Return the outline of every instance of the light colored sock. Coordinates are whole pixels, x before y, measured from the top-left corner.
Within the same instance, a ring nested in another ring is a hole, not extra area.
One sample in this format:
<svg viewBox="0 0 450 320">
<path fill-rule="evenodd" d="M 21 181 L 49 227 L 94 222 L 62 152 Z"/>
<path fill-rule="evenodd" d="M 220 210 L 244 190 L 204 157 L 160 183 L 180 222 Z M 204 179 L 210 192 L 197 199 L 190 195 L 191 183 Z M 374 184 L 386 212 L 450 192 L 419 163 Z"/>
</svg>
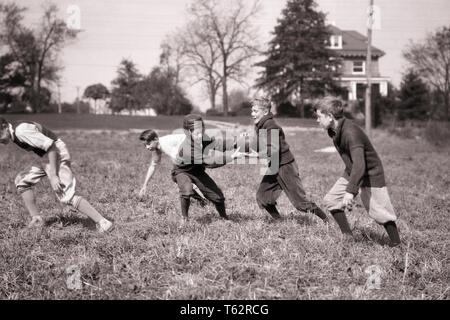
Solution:
<svg viewBox="0 0 450 320">
<path fill-rule="evenodd" d="M 82 198 L 81 199 L 77 209 L 82 213 L 86 215 L 90 218 L 96 223 L 97 223 L 104 218 L 103 217 L 86 199 Z"/>
</svg>

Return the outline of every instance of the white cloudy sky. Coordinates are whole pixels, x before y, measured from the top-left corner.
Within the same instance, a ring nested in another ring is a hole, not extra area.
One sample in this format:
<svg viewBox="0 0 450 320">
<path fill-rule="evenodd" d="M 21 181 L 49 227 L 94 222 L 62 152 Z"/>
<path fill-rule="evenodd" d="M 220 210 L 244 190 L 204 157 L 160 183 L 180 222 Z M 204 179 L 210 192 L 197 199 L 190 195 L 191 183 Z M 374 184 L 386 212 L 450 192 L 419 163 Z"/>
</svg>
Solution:
<svg viewBox="0 0 450 320">
<path fill-rule="evenodd" d="M 165 36 L 183 25 L 186 6 L 191 0 L 59 0 L 54 2 L 60 7 L 62 17 L 67 17 L 66 11 L 69 5 L 77 5 L 81 10 L 81 27 L 83 31 L 79 36 L 77 41 L 64 49 L 61 58 L 64 67 L 61 90 L 62 100 L 71 101 L 77 96 L 77 86 L 83 92 L 85 87 L 91 84 L 100 82 L 109 87 L 111 80 L 115 77 L 117 67 L 123 57 L 134 61 L 142 73 L 146 74 L 159 63 L 160 44 Z M 428 33 L 443 25 L 450 26 L 450 0 L 374 0 L 381 10 L 381 29 L 373 33 L 373 44 L 387 53 L 380 61 L 380 71 L 383 76 L 389 76 L 395 85 L 399 85 L 405 65 L 401 52 L 410 39 L 417 40 L 423 39 Z M 316 0 L 320 10 L 328 14 L 328 21 L 334 21 L 340 29 L 353 30 L 366 34 L 366 18 L 365 13 L 370 0 Z M 261 39 L 267 42 L 279 16 L 287 0 L 262 0 L 263 10 L 256 21 L 260 31 Z M 29 8 L 26 14 L 27 24 L 34 25 L 42 13 L 42 0 L 15 0 L 18 4 Z M 194 102 L 203 109 L 208 108 L 208 102 L 199 95 L 198 90 L 188 90 Z"/>
</svg>

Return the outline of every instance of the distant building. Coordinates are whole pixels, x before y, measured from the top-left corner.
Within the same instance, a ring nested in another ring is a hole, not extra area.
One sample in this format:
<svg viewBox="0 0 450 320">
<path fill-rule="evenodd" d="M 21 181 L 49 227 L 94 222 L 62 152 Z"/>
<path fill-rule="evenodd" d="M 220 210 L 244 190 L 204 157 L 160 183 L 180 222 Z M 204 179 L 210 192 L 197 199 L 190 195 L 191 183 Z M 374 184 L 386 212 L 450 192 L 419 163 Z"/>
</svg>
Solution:
<svg viewBox="0 0 450 320">
<path fill-rule="evenodd" d="M 342 30 L 331 24 L 330 28 L 332 32 L 329 49 L 335 50 L 342 59 L 340 85 L 348 90 L 348 100 L 364 99 L 365 95 L 365 85 L 367 84 L 366 73 L 367 37 L 355 31 L 349 30 Z M 388 85 L 389 77 L 381 76 L 379 70 L 379 59 L 386 54 L 383 51 L 373 46 L 372 45 L 371 50 L 372 59 L 371 62 L 371 80 L 373 92 L 378 92 L 383 96 L 387 96 L 388 90 Z"/>
<path fill-rule="evenodd" d="M 96 103 L 93 99 L 89 99 L 90 107 L 90 113 L 93 114 L 113 114 L 112 110 L 109 107 L 109 103 L 110 103 L 109 99 L 103 100 L 98 99 Z M 133 110 L 124 109 L 117 113 L 117 114 L 121 115 L 142 116 L 157 116 L 157 112 L 152 108 L 143 108 L 145 109 Z"/>
</svg>

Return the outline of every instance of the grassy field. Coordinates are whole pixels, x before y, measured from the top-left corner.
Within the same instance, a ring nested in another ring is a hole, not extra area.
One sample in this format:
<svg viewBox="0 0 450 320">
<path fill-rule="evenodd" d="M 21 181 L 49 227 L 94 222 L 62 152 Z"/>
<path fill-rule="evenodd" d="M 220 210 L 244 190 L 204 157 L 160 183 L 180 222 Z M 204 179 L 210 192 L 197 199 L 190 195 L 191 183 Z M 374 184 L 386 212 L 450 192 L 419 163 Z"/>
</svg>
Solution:
<svg viewBox="0 0 450 320">
<path fill-rule="evenodd" d="M 11 145 L 0 147 L 0 299 L 450 299 L 449 225 L 450 149 L 434 147 L 418 139 L 401 139 L 382 131 L 374 131 L 373 142 L 383 161 L 392 201 L 399 217 L 398 225 L 404 245 L 400 248 L 388 248 L 384 229 L 370 220 L 360 204 L 348 215 L 356 239 L 354 243 L 343 242 L 336 223 L 327 226 L 314 216 L 296 211 L 283 194 L 279 201 L 279 209 L 285 219 L 274 224 L 256 205 L 255 194 L 260 178 L 260 165 L 232 165 L 208 171 L 224 191 L 230 222 L 220 221 L 212 205 L 203 208 L 195 203 L 190 207 L 191 223 L 183 227 L 179 226 L 179 202 L 177 185 L 170 179 L 171 165 L 166 156 L 149 186 L 148 196 L 142 200 L 137 197 L 149 159 L 149 154 L 139 143 L 136 132 L 118 129 L 155 127 L 169 131 L 179 126 L 180 118 L 119 118 L 113 122 L 112 117 L 60 118 L 37 119 L 56 129 L 71 151 L 74 171 L 78 179 L 78 190 L 105 216 L 115 221 L 116 229 L 110 234 L 98 235 L 88 219 L 59 205 L 51 192 L 48 180 L 37 185 L 38 204 L 46 218 L 46 226 L 39 230 L 26 230 L 25 226 L 29 219 L 13 184 L 15 174 L 37 161 L 34 156 Z M 287 139 L 296 157 L 305 189 L 312 199 L 322 206 L 322 198 L 344 169 L 338 154 L 318 153 L 314 150 L 332 145 L 330 139 L 321 131 L 287 130 Z M 79 270 L 82 283 L 81 289 L 69 289 L 67 282 L 72 278 L 67 269 Z M 62 130 L 64 121 L 74 123 L 72 129 L 100 129 L 100 131 L 78 130 Z M 378 278 L 379 290 L 367 284 L 374 276 Z M 279 121 L 286 125 L 296 123 L 290 119 Z"/>
</svg>

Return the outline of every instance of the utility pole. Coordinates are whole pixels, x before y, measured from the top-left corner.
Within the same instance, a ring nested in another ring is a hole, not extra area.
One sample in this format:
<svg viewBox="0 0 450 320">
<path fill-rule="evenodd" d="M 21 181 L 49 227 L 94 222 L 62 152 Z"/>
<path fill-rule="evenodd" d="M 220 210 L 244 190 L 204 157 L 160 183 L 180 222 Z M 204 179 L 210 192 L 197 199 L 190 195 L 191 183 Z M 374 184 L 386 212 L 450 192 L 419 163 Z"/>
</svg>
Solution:
<svg viewBox="0 0 450 320">
<path fill-rule="evenodd" d="M 60 114 L 62 113 L 61 98 L 60 88 L 60 84 L 58 82 L 58 113 Z"/>
<path fill-rule="evenodd" d="M 371 136 L 372 119 L 371 108 L 371 51 L 372 33 L 374 14 L 373 10 L 374 0 L 370 0 L 369 11 L 368 23 L 367 36 L 367 47 L 366 66 L 365 70 L 367 79 L 367 85 L 365 95 L 365 124 L 366 132 L 369 137 Z"/>
<path fill-rule="evenodd" d="M 80 87 L 78 86 L 76 87 L 77 91 L 77 114 L 80 114 L 80 107 L 79 100 L 80 102 L 79 91 Z"/>
</svg>

